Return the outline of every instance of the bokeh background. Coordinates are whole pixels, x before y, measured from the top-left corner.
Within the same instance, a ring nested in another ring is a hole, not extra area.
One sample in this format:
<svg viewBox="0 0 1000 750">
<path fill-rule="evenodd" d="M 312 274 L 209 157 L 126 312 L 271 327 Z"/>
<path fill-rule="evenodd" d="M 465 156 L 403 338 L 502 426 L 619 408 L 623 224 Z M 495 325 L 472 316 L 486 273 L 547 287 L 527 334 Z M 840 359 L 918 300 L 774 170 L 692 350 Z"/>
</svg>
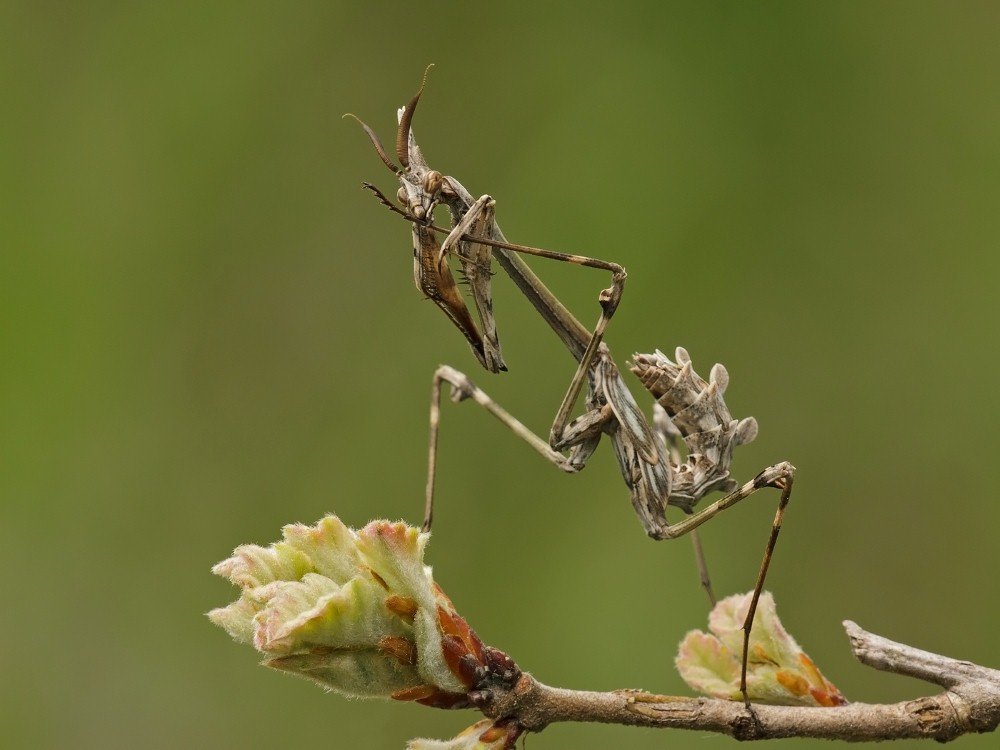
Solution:
<svg viewBox="0 0 1000 750">
<path fill-rule="evenodd" d="M 421 518 L 430 373 L 442 361 L 460 367 L 544 435 L 574 364 L 502 273 L 494 294 L 509 374 L 488 376 L 441 313 L 412 288 L 409 228 L 359 189 L 362 179 L 396 187 L 347 111 L 355 112 L 391 141 L 396 109 L 415 92 L 426 63 L 435 62 L 415 127 L 431 163 L 497 200 L 502 227 L 513 241 L 618 260 L 631 272 L 625 298 L 607 339 L 618 356 L 684 344 L 703 373 L 717 360 L 729 366 L 732 412 L 758 417 L 761 435 L 735 459 L 739 478 L 786 458 L 800 471 L 769 582 L 787 626 L 850 699 L 891 702 L 933 692 L 929 686 L 862 668 L 850 656 L 841 620 L 938 652 L 998 667 L 998 353 L 1000 198 L 1000 8 L 992 2 L 618 2 L 594 8 L 556 4 L 14 2 L 0 5 L 0 243 L 0 567 L 3 577 L 0 721 L 8 748 L 401 748 L 410 736 L 450 737 L 477 717 L 385 702 L 352 702 L 256 666 L 256 653 L 234 644 L 202 614 L 236 595 L 208 569 L 239 543 L 274 541 L 282 524 L 335 512 L 355 527 L 374 517 Z M 563 476 L 473 406 L 445 406 L 436 531 L 428 553 L 438 579 L 482 636 L 550 685 L 590 689 L 637 688 L 687 694 L 671 665 L 677 642 L 707 614 L 687 541 L 655 544 L 644 537 L 606 446 L 580 476 Z M 711 522 L 703 535 L 719 592 L 750 589 L 777 497 L 764 494 Z M 536 748 L 730 747 L 727 737 L 562 724 L 529 741 Z M 536 261 L 540 273 L 589 325 L 606 277 L 598 272 Z M 962 739 L 968 749 L 996 747 L 996 736 Z M 783 748 L 828 746 L 792 739 Z"/>
</svg>

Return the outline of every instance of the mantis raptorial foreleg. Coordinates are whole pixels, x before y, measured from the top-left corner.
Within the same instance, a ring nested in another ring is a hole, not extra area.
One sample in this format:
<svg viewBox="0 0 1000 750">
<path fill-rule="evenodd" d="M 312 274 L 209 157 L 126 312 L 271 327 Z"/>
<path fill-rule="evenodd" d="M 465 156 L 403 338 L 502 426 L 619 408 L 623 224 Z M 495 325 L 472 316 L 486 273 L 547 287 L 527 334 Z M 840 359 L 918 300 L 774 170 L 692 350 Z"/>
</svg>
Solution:
<svg viewBox="0 0 1000 750">
<path fill-rule="evenodd" d="M 472 238 L 491 238 L 495 225 L 495 202 L 489 195 L 484 195 L 474 202 L 456 224 L 441 245 L 437 260 L 440 268 L 447 268 L 447 257 L 452 254 L 461 259 L 463 275 L 471 291 L 482 328 L 482 345 L 486 369 L 491 371 L 506 370 L 500 353 L 499 340 L 493 308 L 491 285 L 491 261 L 492 249 L 490 245 Z"/>
<path fill-rule="evenodd" d="M 452 229 L 416 222 L 415 215 L 398 208 L 377 188 L 366 182 L 364 187 L 374 193 L 386 207 L 411 221 L 415 234 L 421 241 L 421 251 L 415 254 L 415 262 L 422 270 L 418 284 L 436 303 L 442 295 L 439 290 L 446 285 L 439 278 L 447 273 L 447 258 L 454 253 L 453 248 L 461 248 L 459 257 L 463 259 L 463 273 L 470 283 L 486 336 L 475 338 L 469 336 L 464 321 L 469 318 L 465 305 L 439 305 L 470 342 L 480 362 L 484 363 L 482 352 L 491 350 L 490 341 L 498 348 L 491 296 L 487 293 L 489 273 L 482 273 L 483 263 L 489 259 L 489 253 L 482 248 L 492 248 L 498 261 L 568 347 L 579 363 L 550 429 L 550 445 L 557 446 L 568 424 L 570 414 L 581 393 L 588 372 L 602 344 L 605 331 L 620 302 L 627 274 L 620 265 L 602 260 L 510 243 L 503 239 L 495 220 L 495 201 L 487 194 L 474 201 L 456 179 L 448 177 L 461 201 L 468 201 L 469 207 Z M 602 311 L 593 333 L 588 332 L 551 293 L 515 253 L 519 253 L 612 271 L 612 286 L 602 291 L 599 296 Z M 425 239 L 429 231 L 448 235 L 439 248 Z M 429 252 L 436 249 L 438 263 L 424 260 Z"/>
<path fill-rule="evenodd" d="M 581 390 L 588 366 L 621 299 L 626 273 L 619 264 L 603 260 L 507 243 L 495 220 L 493 199 L 485 195 L 476 200 L 456 179 L 429 168 L 412 134 L 411 121 L 424 87 L 423 82 L 419 91 L 400 112 L 396 143 L 396 155 L 401 166 L 396 166 L 388 156 L 380 140 L 371 128 L 358 119 L 383 162 L 400 180 L 398 199 L 403 208 L 398 208 L 371 184 L 364 183 L 384 204 L 410 221 L 414 228 L 415 284 L 444 311 L 468 341 L 480 364 L 492 373 L 507 369 L 501 355 L 493 309 L 490 282 L 490 261 L 493 254 L 539 311 L 552 310 L 551 301 L 556 299 L 513 253 L 522 253 L 605 270 L 612 274 L 612 285 L 600 293 L 601 315 L 592 334 L 575 321 L 574 335 L 586 342 L 580 352 L 573 351 L 579 363 L 553 425 L 553 433 L 558 433 L 567 421 Z M 471 316 L 462 300 L 440 292 L 446 285 L 442 277 L 451 274 L 446 262 L 448 254 L 458 258 L 477 308 L 482 332 L 474 324 L 470 326 Z M 433 225 L 433 209 L 439 205 L 447 206 L 451 216 L 451 229 L 444 229 Z M 449 235 L 437 251 L 424 234 L 428 230 Z M 436 266 L 425 256 L 430 253 L 438 260 Z M 567 346 L 575 347 L 575 342 L 564 339 Z"/>
</svg>

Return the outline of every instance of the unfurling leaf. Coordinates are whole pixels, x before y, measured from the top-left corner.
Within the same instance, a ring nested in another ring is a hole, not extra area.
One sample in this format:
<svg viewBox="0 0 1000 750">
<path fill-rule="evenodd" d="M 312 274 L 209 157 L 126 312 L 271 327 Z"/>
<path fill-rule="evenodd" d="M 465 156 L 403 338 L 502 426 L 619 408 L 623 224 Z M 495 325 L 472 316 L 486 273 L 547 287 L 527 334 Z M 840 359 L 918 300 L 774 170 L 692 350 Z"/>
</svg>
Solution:
<svg viewBox="0 0 1000 750">
<path fill-rule="evenodd" d="M 828 681 L 783 627 L 777 616 L 773 596 L 763 591 L 758 604 L 750 638 L 747 668 L 747 692 L 751 701 L 766 704 L 833 707 L 847 704 L 846 700 L 832 683 Z M 742 664 L 743 626 L 752 594 L 729 596 L 717 604 L 709 616 L 709 634 L 690 630 L 680 645 L 676 661 L 678 671 L 690 687 L 707 695 L 728 700 L 741 700 L 740 681 Z"/>
<path fill-rule="evenodd" d="M 237 641 L 250 644 L 267 657 L 264 665 L 311 679 L 325 687 L 354 697 L 380 697 L 413 700 L 440 707 L 469 706 L 467 695 L 485 675 L 495 675 L 501 665 L 506 679 L 517 679 L 516 666 L 498 651 L 485 648 L 442 590 L 434 583 L 430 567 L 423 564 L 423 554 L 429 535 L 400 522 L 374 521 L 358 531 L 348 528 L 336 516 L 327 516 L 314 526 L 290 525 L 283 528 L 283 540 L 266 547 L 243 545 L 212 570 L 242 588 L 238 601 L 207 613 L 212 622 L 224 628 Z"/>
<path fill-rule="evenodd" d="M 512 723 L 506 723 L 502 721 L 495 722 L 489 719 L 484 719 L 469 727 L 450 740 L 437 740 L 420 738 L 408 741 L 406 750 L 509 750 L 515 747 L 516 741 L 522 732 Z"/>
</svg>

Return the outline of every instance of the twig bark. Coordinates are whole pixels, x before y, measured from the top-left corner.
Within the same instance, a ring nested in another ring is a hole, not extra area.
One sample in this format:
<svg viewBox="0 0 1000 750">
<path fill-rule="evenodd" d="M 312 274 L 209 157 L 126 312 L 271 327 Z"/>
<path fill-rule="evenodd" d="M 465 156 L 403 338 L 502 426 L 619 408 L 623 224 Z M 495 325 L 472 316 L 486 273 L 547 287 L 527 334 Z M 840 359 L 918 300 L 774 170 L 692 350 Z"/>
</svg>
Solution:
<svg viewBox="0 0 1000 750">
<path fill-rule="evenodd" d="M 514 720 L 525 731 L 540 731 L 550 724 L 562 721 L 594 722 L 718 732 L 743 740 L 808 737 L 860 742 L 923 737 L 945 742 L 967 733 L 993 732 L 1000 723 L 1000 671 L 930 653 L 868 633 L 848 620 L 844 624 L 856 657 L 864 664 L 878 670 L 911 676 L 946 688 L 940 695 L 892 704 L 852 704 L 835 708 L 811 708 L 756 705 L 749 712 L 741 702 L 666 696 L 626 690 L 601 693 L 548 687 L 525 672 L 512 690 L 488 690 L 474 696 L 476 704 L 489 718 Z"/>
</svg>

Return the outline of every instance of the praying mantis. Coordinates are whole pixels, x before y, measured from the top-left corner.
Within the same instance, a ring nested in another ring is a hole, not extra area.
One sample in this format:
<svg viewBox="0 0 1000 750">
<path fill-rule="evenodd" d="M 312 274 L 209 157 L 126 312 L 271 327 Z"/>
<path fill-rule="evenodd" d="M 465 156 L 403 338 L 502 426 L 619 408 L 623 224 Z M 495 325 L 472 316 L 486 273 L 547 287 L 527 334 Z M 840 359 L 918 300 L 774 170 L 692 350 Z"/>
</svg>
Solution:
<svg viewBox="0 0 1000 750">
<path fill-rule="evenodd" d="M 476 199 L 457 179 L 430 168 L 417 145 L 410 125 L 426 81 L 426 70 L 420 89 L 399 112 L 395 148 L 398 165 L 391 160 L 376 133 L 357 117 L 382 161 L 399 178 L 398 207 L 372 184 L 363 183 L 387 207 L 410 222 L 412 228 L 415 284 L 463 333 L 479 363 L 489 372 L 506 371 L 493 312 L 490 264 L 494 257 L 576 360 L 577 368 L 551 426 L 548 442 L 542 439 L 494 401 L 461 372 L 444 364 L 433 375 L 430 417 L 430 437 L 424 527 L 428 531 L 432 522 L 441 393 L 447 383 L 454 401 L 474 400 L 556 467 L 573 474 L 584 468 L 603 436 L 608 435 L 634 508 L 647 534 L 657 541 L 692 534 L 702 584 L 714 604 L 714 597 L 695 529 L 718 514 L 767 486 L 781 491 L 744 627 L 742 690 L 747 707 L 746 674 L 750 629 L 792 488 L 795 468 L 787 461 L 770 466 L 742 486 L 729 474 L 733 449 L 756 438 L 757 424 L 753 418 L 733 419 L 722 397 L 730 379 L 724 366 L 715 364 L 707 381 L 696 374 L 687 351 L 677 347 L 674 362 L 660 352 L 634 355 L 630 368 L 654 398 L 652 425 L 643 415 L 602 339 L 621 300 L 627 273 L 618 263 L 509 243 L 495 220 L 495 202 L 488 194 Z M 601 313 L 593 332 L 588 331 L 535 275 L 520 255 L 533 255 L 611 272 L 611 285 L 598 294 Z M 457 258 L 477 311 L 479 327 L 459 291 L 448 258 Z M 433 211 L 438 205 L 448 208 L 451 224 L 447 229 L 434 224 Z M 698 501 L 715 490 L 727 494 L 696 513 Z M 666 506 L 678 507 L 687 517 L 673 525 L 666 519 Z M 584 413 L 571 421 L 570 416 L 587 382 Z"/>
</svg>

